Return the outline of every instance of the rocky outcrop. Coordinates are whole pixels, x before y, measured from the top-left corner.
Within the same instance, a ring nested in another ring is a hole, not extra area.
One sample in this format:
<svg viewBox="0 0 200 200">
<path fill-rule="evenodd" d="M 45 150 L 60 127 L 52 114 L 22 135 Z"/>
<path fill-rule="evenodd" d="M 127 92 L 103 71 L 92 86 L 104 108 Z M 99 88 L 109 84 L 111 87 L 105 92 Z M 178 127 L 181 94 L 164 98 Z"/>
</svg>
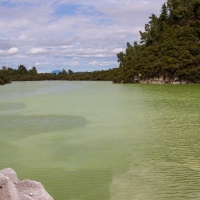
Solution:
<svg viewBox="0 0 200 200">
<path fill-rule="evenodd" d="M 10 168 L 5 168 L 7 169 L 0 170 L 0 200 L 53 200 L 53 199 L 45 190 L 42 184 L 38 182 L 34 181 L 28 180 L 19 181 L 16 174 L 14 170 Z"/>
<path fill-rule="evenodd" d="M 190 83 L 187 81 L 181 80 L 180 81 L 178 77 L 174 77 L 170 78 L 167 76 L 163 77 L 163 76 L 158 77 L 160 78 L 153 77 L 155 78 L 151 78 L 143 79 L 141 76 L 143 75 L 139 74 L 134 76 L 133 77 L 132 82 L 134 83 L 153 84 L 186 84 Z"/>
</svg>

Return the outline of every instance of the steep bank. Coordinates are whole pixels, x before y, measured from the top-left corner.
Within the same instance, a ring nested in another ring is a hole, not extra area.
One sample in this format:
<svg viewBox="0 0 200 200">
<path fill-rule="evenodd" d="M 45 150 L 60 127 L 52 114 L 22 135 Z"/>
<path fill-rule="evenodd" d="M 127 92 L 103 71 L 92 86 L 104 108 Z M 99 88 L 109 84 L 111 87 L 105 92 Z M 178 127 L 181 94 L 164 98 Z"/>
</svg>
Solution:
<svg viewBox="0 0 200 200">
<path fill-rule="evenodd" d="M 187 84 L 192 83 L 186 80 L 179 80 L 179 78 L 177 77 L 171 78 L 167 77 L 163 77 L 151 78 L 142 79 L 140 75 L 135 75 L 137 76 L 133 76 L 131 80 L 131 83 L 136 83 L 151 84 Z M 119 83 L 124 83 L 124 80 L 123 80 Z M 126 81 L 125 83 L 127 83 Z"/>
<path fill-rule="evenodd" d="M 16 174 L 14 170 L 9 168 L 5 168 L 7 169 L 0 170 L 0 200 L 53 200 L 53 199 L 45 190 L 42 184 L 38 182 L 34 181 L 28 180 L 19 181 Z"/>
</svg>

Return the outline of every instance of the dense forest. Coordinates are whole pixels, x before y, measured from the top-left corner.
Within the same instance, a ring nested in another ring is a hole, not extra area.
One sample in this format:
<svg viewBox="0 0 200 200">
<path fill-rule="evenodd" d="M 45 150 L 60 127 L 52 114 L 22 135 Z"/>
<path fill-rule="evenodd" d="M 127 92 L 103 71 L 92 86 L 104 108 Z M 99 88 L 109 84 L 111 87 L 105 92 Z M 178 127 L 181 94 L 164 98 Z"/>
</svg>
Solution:
<svg viewBox="0 0 200 200">
<path fill-rule="evenodd" d="M 161 7 L 161 12 L 159 17 L 153 14 L 149 17 L 150 21 L 145 26 L 145 31 L 140 33 L 141 39 L 139 44 L 135 41 L 133 45 L 127 43 L 126 53 L 121 52 L 116 56 L 118 57 L 120 76 L 114 78 L 114 82 L 149 82 L 153 81 L 168 82 L 185 82 L 200 83 L 200 0 L 169 0 Z"/>
<path fill-rule="evenodd" d="M 28 71 L 24 65 L 21 65 L 16 69 L 4 67 L 0 71 L 0 85 L 8 83 L 12 81 L 24 81 L 47 80 L 111 80 L 115 83 L 135 83 L 139 82 L 150 83 L 154 82 L 158 83 L 200 83 L 200 0 L 168 0 L 162 7 L 159 17 L 153 14 L 149 17 L 150 21 L 144 26 L 144 32 L 140 31 L 140 42 L 134 42 L 133 44 L 127 43 L 126 51 L 116 55 L 119 63 L 119 68 L 110 69 L 105 71 L 75 73 L 70 70 L 66 71 L 64 68 L 60 74 L 52 74 L 46 73 L 42 74 L 38 74 L 35 67 L 29 70 Z"/>
</svg>

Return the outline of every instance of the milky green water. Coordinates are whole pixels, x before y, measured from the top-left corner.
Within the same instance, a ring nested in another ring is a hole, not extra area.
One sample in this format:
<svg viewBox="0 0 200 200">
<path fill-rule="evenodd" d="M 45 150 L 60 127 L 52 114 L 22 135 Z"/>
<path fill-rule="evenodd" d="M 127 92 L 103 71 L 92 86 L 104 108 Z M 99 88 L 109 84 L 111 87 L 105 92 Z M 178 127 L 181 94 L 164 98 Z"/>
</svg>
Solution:
<svg viewBox="0 0 200 200">
<path fill-rule="evenodd" d="M 151 200 L 164 199 L 169 200 L 200 199 L 200 85 L 150 85 L 132 84 L 122 85 L 109 82 L 69 82 L 45 81 L 43 82 L 16 82 L 0 87 L 0 168 L 11 167 L 17 172 L 19 179 L 32 179 L 41 182 L 49 193 L 57 200 Z"/>
</svg>

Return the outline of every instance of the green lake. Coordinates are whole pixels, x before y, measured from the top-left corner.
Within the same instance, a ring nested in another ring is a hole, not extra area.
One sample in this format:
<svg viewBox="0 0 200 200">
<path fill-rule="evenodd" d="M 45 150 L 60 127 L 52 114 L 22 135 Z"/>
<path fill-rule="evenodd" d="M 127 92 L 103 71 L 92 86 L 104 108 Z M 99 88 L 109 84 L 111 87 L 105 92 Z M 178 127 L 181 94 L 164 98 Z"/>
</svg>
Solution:
<svg viewBox="0 0 200 200">
<path fill-rule="evenodd" d="M 200 199 L 200 85 L 170 85 L 114 84 L 110 82 L 40 81 L 42 82 L 16 82 L 0 87 L 0 169 L 8 167 L 13 168 L 17 173 L 19 179 L 31 179 L 41 182 L 45 188 L 55 200 L 166 200 L 177 200 Z"/>
</svg>

